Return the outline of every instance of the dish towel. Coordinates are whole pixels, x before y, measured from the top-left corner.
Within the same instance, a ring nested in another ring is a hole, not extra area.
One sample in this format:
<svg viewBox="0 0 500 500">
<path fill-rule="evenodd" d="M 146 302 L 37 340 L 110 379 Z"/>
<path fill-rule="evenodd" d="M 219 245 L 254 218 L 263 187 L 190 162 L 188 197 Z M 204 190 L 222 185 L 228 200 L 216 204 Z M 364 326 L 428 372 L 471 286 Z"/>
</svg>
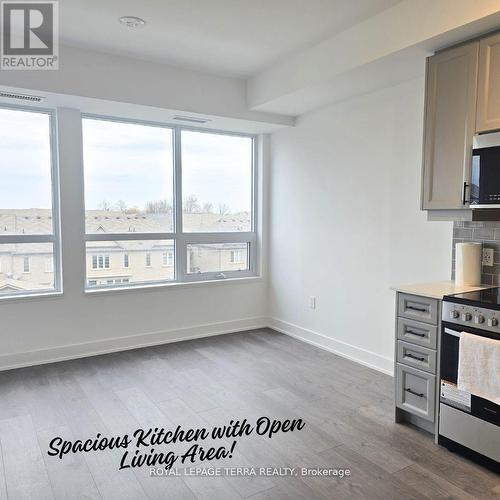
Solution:
<svg viewBox="0 0 500 500">
<path fill-rule="evenodd" d="M 500 405 L 500 339 L 496 340 L 464 332 L 461 332 L 459 343 L 458 389 L 465 391 L 496 403 Z"/>
</svg>

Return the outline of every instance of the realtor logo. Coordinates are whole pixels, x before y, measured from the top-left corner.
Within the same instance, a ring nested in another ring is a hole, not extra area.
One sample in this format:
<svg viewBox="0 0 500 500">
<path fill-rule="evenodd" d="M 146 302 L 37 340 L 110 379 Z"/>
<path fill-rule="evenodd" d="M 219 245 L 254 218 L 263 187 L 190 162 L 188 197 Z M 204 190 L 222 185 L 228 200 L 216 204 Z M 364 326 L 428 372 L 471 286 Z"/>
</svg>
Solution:
<svg viewBox="0 0 500 500">
<path fill-rule="evenodd" d="M 38 1 L 24 2 L 14 1 L 1 1 L 1 60 L 0 69 L 5 70 L 43 70 L 58 69 L 58 1 Z"/>
</svg>

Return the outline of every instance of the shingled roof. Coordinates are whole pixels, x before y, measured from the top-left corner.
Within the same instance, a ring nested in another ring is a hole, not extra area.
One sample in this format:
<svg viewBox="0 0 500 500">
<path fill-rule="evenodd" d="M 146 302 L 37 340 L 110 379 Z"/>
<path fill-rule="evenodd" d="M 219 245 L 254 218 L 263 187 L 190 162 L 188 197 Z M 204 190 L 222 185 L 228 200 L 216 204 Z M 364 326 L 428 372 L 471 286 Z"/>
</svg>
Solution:
<svg viewBox="0 0 500 500">
<path fill-rule="evenodd" d="M 87 246 L 95 248 L 138 250 L 165 248 L 165 242 L 153 240 L 117 242 L 112 238 L 115 233 L 160 233 L 173 231 L 172 215 L 165 213 L 131 213 L 116 211 L 92 210 L 86 212 L 86 230 L 89 234 L 102 233 L 110 233 L 110 242 L 89 242 Z M 28 235 L 51 234 L 53 225 L 51 210 L 45 209 L 0 209 L 0 235 L 24 234 Z M 184 214 L 184 226 L 191 232 L 234 232 L 249 231 L 251 226 L 250 213 L 243 213 L 223 215 L 211 213 L 194 213 Z M 43 243 L 1 245 L 0 252 L 24 254 L 45 253 L 51 253 L 51 244 Z"/>
</svg>

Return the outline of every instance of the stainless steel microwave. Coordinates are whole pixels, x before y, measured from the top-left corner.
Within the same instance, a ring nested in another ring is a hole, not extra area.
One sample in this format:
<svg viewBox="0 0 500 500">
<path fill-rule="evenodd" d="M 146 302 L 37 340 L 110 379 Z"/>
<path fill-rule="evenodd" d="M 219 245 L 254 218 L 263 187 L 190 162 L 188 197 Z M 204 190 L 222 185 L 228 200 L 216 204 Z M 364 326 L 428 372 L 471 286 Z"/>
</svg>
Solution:
<svg viewBox="0 0 500 500">
<path fill-rule="evenodd" d="M 474 140 L 474 147 L 472 153 L 472 161 L 470 191 L 470 208 L 500 208 L 500 134 L 496 133 L 482 136 L 476 136 Z M 466 186 L 464 186 L 464 198 L 465 196 L 465 190 Z"/>
</svg>

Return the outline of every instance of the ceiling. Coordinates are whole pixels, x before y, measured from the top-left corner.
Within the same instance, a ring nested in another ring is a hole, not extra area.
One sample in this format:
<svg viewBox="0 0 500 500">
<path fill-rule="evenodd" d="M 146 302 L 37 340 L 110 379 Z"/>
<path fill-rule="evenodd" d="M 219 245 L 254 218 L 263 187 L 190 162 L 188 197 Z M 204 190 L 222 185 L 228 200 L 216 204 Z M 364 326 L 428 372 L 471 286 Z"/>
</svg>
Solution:
<svg viewBox="0 0 500 500">
<path fill-rule="evenodd" d="M 308 47 L 396 4 L 398 0 L 141 0 L 64 0 L 59 2 L 60 16 L 60 39 L 63 44 L 97 50 L 219 75 L 246 78 L 259 72 L 295 52 Z M 129 29 L 119 24 L 118 18 L 125 15 L 142 17 L 148 23 L 139 29 Z"/>
</svg>

